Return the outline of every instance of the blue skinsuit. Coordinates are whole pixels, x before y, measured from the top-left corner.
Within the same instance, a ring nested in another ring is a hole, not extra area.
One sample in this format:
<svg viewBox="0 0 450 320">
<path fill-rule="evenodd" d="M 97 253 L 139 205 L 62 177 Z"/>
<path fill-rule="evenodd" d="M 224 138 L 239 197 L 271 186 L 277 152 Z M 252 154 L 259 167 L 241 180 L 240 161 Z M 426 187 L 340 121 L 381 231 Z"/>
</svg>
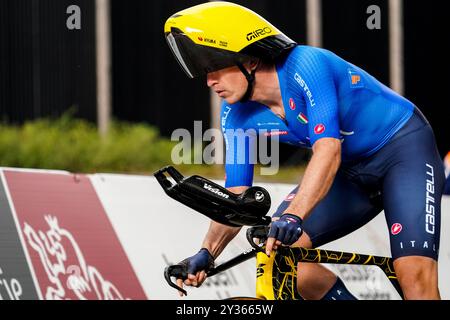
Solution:
<svg viewBox="0 0 450 320">
<path fill-rule="evenodd" d="M 232 104 L 222 103 L 221 123 L 226 145 L 226 187 L 252 185 L 254 157 L 252 151 L 258 134 L 277 135 L 280 142 L 310 148 L 319 138 L 330 137 L 342 140 L 342 163 L 330 191 L 304 222 L 304 229 L 316 247 L 343 236 L 368 222 L 384 208 L 390 231 L 392 256 L 421 255 L 437 259 L 440 229 L 440 202 L 444 179 L 443 166 L 436 148 L 433 132 L 427 121 L 413 103 L 394 92 L 363 70 L 327 50 L 306 46 L 297 46 L 284 58 L 276 63 L 276 67 L 286 118 L 282 119 L 273 113 L 267 106 L 253 101 Z M 280 215 L 288 207 L 290 196 L 280 206 L 275 214 Z"/>
</svg>

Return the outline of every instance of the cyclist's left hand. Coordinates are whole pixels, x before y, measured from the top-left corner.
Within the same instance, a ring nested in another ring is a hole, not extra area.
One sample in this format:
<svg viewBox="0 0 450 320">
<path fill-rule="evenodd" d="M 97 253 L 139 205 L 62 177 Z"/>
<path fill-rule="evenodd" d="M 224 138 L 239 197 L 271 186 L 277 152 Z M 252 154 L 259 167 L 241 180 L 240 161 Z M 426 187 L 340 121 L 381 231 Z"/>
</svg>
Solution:
<svg viewBox="0 0 450 320">
<path fill-rule="evenodd" d="M 287 213 L 285 213 L 277 220 L 272 222 L 269 232 L 268 237 L 266 244 L 266 253 L 269 257 L 272 250 L 276 248 L 278 244 L 291 245 L 295 243 L 300 237 L 303 232 L 302 225 L 302 220 L 299 216 Z"/>
</svg>

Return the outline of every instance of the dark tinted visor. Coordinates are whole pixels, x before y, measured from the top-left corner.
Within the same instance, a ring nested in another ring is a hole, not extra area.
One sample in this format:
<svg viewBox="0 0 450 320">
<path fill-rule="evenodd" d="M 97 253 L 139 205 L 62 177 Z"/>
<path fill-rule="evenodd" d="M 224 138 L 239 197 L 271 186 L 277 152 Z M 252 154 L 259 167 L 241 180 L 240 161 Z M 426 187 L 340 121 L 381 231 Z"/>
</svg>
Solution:
<svg viewBox="0 0 450 320">
<path fill-rule="evenodd" d="M 180 65 L 189 77 L 193 78 L 204 75 L 208 73 L 236 65 L 237 62 L 243 62 L 251 58 L 250 56 L 225 50 L 196 44 L 178 29 L 172 28 L 171 32 L 166 34 L 166 40 L 172 52 Z"/>
</svg>

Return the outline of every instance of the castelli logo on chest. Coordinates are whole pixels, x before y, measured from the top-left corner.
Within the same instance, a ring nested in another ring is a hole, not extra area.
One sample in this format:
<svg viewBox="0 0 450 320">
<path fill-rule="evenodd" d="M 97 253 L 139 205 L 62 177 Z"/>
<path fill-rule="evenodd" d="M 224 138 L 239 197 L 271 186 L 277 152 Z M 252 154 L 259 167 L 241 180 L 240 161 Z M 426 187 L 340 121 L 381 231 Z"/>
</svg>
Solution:
<svg viewBox="0 0 450 320">
<path fill-rule="evenodd" d="M 290 98 L 289 101 L 289 106 L 291 110 L 295 110 L 296 108 L 295 102 L 294 102 L 293 98 Z"/>
</svg>

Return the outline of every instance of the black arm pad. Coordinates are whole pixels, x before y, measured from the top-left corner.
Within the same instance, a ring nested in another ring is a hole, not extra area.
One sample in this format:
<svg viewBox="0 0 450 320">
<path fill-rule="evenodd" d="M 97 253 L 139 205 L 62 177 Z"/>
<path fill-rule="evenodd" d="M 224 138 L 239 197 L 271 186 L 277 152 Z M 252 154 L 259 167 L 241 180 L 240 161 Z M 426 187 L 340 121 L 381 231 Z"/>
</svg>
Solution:
<svg viewBox="0 0 450 320">
<path fill-rule="evenodd" d="M 251 187 L 239 195 L 230 192 L 225 188 L 207 179 L 197 175 L 185 178 L 173 166 L 169 166 L 155 172 L 154 175 L 167 194 L 174 199 L 203 214 L 213 220 L 222 224 L 235 227 L 242 226 L 253 226 L 268 225 L 272 219 L 266 215 L 269 210 L 271 205 L 271 201 L 269 193 L 263 187 Z M 174 184 L 165 176 L 166 172 L 175 182 Z"/>
</svg>

